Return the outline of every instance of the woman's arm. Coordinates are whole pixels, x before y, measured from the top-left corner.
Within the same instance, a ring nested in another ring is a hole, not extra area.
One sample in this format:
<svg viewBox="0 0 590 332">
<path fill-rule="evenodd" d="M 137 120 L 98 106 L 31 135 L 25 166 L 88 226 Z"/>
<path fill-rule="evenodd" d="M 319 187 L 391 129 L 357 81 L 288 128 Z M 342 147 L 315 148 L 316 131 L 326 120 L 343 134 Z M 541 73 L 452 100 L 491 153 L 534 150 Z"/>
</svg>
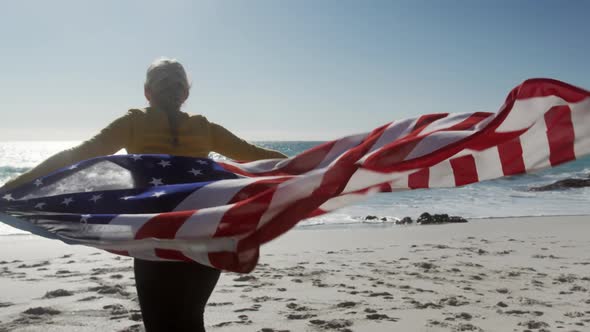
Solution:
<svg viewBox="0 0 590 332">
<path fill-rule="evenodd" d="M 99 156 L 112 154 L 125 147 L 130 140 L 132 132 L 131 119 L 134 111 L 129 111 L 126 115 L 114 121 L 99 133 L 90 139 L 73 148 L 60 152 L 52 156 L 37 166 L 23 174 L 7 182 L 1 189 L 4 190 L 9 190 L 59 169 L 78 162 L 84 160 Z"/>
<path fill-rule="evenodd" d="M 210 132 L 212 144 L 212 150 L 230 158 L 242 161 L 251 161 L 263 159 L 287 158 L 287 156 L 277 151 L 272 150 L 259 147 L 248 142 L 238 137 L 222 126 L 214 123 L 210 123 Z"/>
</svg>

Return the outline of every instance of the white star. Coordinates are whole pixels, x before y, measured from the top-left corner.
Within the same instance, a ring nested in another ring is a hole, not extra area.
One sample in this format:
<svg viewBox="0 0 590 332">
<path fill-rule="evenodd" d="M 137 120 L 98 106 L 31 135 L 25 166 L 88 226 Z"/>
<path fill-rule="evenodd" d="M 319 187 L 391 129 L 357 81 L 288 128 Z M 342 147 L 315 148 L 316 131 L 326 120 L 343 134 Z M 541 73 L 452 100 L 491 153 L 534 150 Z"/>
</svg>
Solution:
<svg viewBox="0 0 590 332">
<path fill-rule="evenodd" d="M 206 165 L 209 163 L 207 161 L 201 160 L 197 160 L 197 164 L 198 163 L 202 165 Z"/>
<path fill-rule="evenodd" d="M 102 198 L 102 194 L 96 194 L 98 195 L 93 195 L 91 199 L 90 197 L 90 201 L 94 202 L 95 203 Z"/>
<path fill-rule="evenodd" d="M 152 196 L 153 197 L 159 197 L 165 194 L 165 191 L 157 191 L 159 192 L 155 192 Z"/>
<path fill-rule="evenodd" d="M 131 155 L 131 158 L 135 161 L 143 159 L 140 157 L 142 156 L 137 155 Z"/>
<path fill-rule="evenodd" d="M 41 179 L 36 179 L 38 180 L 35 180 L 34 184 L 36 184 L 34 185 L 38 187 L 42 185 L 43 185 L 43 183 Z"/>
<path fill-rule="evenodd" d="M 164 168 L 169 167 L 167 166 L 171 166 L 171 162 L 170 161 L 162 160 L 157 164 L 163 167 Z"/>
<path fill-rule="evenodd" d="M 7 194 L 3 196 L 3 199 L 9 201 L 15 200 L 14 199 L 11 194 Z"/>
<path fill-rule="evenodd" d="M 71 166 L 67 169 L 71 170 L 75 169 L 79 166 L 77 165 L 76 164 Z"/>
<path fill-rule="evenodd" d="M 40 202 L 38 203 L 33 207 L 36 209 L 43 209 L 43 207 L 47 204 L 43 202 Z"/>
<path fill-rule="evenodd" d="M 193 174 L 195 176 L 204 174 L 202 172 L 202 170 L 197 170 L 193 168 L 194 169 L 192 169 L 189 171 L 188 172 Z"/>
<path fill-rule="evenodd" d="M 134 197 L 132 196 L 125 196 L 120 198 L 123 200 L 128 200 Z"/>
<path fill-rule="evenodd" d="M 61 204 L 66 204 L 64 205 L 69 206 L 70 203 L 74 201 L 73 198 L 69 197 L 67 198 L 65 198 L 62 202 Z"/>
<path fill-rule="evenodd" d="M 164 185 L 163 184 L 162 179 L 160 178 L 152 178 L 152 181 L 148 182 L 154 186 Z"/>
</svg>

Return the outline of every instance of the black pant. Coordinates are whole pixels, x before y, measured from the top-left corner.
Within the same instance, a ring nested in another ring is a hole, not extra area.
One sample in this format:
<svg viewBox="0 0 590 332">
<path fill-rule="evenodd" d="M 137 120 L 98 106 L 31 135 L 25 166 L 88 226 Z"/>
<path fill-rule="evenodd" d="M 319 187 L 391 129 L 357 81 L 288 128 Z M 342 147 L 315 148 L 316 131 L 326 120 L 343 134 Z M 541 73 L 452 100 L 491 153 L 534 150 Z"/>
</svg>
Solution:
<svg viewBox="0 0 590 332">
<path fill-rule="evenodd" d="M 157 262 L 135 259 L 134 268 L 137 292 L 146 332 L 201 332 L 205 332 L 203 316 L 206 304 L 220 276 L 219 270 L 196 263 L 174 262 Z"/>
</svg>

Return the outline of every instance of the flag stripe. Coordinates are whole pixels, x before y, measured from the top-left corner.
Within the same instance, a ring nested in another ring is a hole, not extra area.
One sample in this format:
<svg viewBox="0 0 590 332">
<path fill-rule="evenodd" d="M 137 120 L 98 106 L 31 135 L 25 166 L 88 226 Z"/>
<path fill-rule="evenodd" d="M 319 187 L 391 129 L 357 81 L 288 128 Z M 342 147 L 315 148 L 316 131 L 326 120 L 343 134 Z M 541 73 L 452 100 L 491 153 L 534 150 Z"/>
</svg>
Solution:
<svg viewBox="0 0 590 332">
<path fill-rule="evenodd" d="M 498 145 L 498 152 L 499 154 L 503 172 L 503 174 L 507 176 L 519 174 L 523 173 L 526 171 L 524 162 L 522 154 L 523 154 L 522 147 L 519 139 L 515 139 L 502 144 Z"/>
<path fill-rule="evenodd" d="M 574 160 L 575 158 L 574 145 L 575 136 L 571 116 L 571 109 L 567 106 L 558 106 L 550 109 L 544 116 L 547 129 L 547 134 L 550 152 L 550 162 L 553 167 L 567 161 Z"/>
<path fill-rule="evenodd" d="M 474 157 L 471 155 L 467 155 L 461 157 L 450 159 L 450 163 L 452 168 L 455 179 L 455 186 L 461 186 L 477 182 L 479 181 L 478 176 L 477 169 Z"/>
<path fill-rule="evenodd" d="M 408 184 L 409 188 L 413 189 L 428 188 L 429 180 L 430 173 L 428 168 L 424 168 L 417 172 L 410 174 L 408 178 Z"/>
<path fill-rule="evenodd" d="M 156 238 L 161 239 L 171 239 L 175 238 L 176 232 L 182 227 L 186 220 L 194 214 L 197 210 L 190 210 L 186 211 L 182 211 L 165 213 L 159 214 L 147 221 L 137 232 L 134 239 Z"/>
</svg>

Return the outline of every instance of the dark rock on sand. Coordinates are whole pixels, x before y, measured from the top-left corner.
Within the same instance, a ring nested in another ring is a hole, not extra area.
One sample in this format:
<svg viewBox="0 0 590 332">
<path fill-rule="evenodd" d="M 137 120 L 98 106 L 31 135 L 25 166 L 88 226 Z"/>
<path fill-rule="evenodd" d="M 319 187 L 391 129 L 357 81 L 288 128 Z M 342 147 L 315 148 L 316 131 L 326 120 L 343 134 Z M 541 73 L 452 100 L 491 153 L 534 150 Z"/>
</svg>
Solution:
<svg viewBox="0 0 590 332">
<path fill-rule="evenodd" d="M 401 219 L 402 220 L 396 221 L 396 224 L 411 224 L 413 223 L 413 219 L 409 217 L 405 217 Z"/>
<path fill-rule="evenodd" d="M 468 221 L 460 216 L 448 216 L 448 214 L 436 214 L 432 215 L 425 212 L 417 219 L 416 223 L 423 225 L 433 224 L 456 223 L 464 223 Z"/>
<path fill-rule="evenodd" d="M 542 191 L 561 190 L 573 188 L 577 188 L 588 187 L 590 186 L 590 178 L 583 179 L 575 178 L 567 178 L 569 179 L 560 180 L 555 182 L 551 184 L 542 186 L 529 188 L 529 191 Z"/>
<path fill-rule="evenodd" d="M 376 216 L 372 215 L 368 215 L 363 219 L 366 220 L 377 220 L 380 219 Z"/>
</svg>

